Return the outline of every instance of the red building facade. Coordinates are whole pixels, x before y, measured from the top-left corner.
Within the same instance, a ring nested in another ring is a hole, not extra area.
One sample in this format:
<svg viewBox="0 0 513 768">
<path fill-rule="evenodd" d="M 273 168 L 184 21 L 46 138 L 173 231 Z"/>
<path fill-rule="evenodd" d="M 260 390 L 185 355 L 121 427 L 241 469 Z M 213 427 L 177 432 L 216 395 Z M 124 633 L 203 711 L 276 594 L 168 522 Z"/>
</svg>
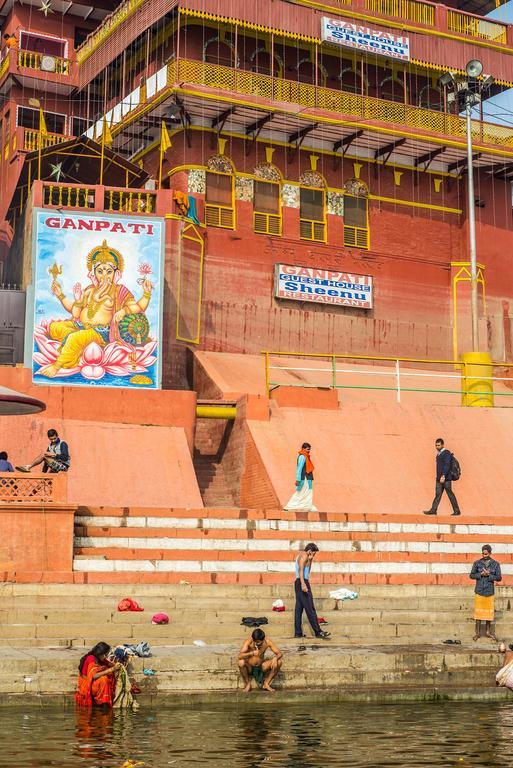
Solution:
<svg viewBox="0 0 513 768">
<path fill-rule="evenodd" d="M 58 144 L 83 132 L 101 145 L 107 130 L 113 151 L 148 174 L 158 202 L 153 211 L 166 216 L 164 386 L 184 386 L 188 347 L 230 352 L 257 353 L 264 349 L 453 359 L 470 348 L 466 141 L 464 120 L 438 79 L 446 71 L 462 74 L 468 59 L 479 59 L 496 80 L 486 95 L 491 99 L 510 86 L 513 28 L 439 4 L 409 0 L 401 5 L 385 0 L 269 2 L 189 0 L 152 3 L 128 0 L 101 21 L 107 9 L 95 9 L 96 19 L 56 14 L 47 20 L 31 6 L 14 4 L 5 17 L 3 30 L 17 30 L 19 50 L 6 51 L 0 65 L 0 89 L 3 93 L 1 186 L 4 241 L 4 281 L 17 270 L 7 247 L 15 229 L 24 226 L 23 209 L 36 176 L 35 152 L 52 147 L 59 162 Z M 513 171 L 513 128 L 485 121 L 478 106 L 472 123 L 480 297 L 480 346 L 498 360 L 512 359 L 510 305 L 513 296 L 511 175 Z M 358 276 L 372 277 L 373 308 L 276 297 L 275 276 L 279 263 L 340 274 L 347 283 L 358 283 Z M 326 19 L 381 44 L 371 51 L 322 39 Z M 43 193 L 42 204 L 73 208 L 87 207 L 87 196 Z M 68 167 L 65 179 L 41 176 L 45 189 L 82 184 L 81 175 Z M 47 131 L 41 135 L 38 104 L 43 110 Z M 408 46 L 407 58 L 397 56 L 399 46 Z"/>
</svg>

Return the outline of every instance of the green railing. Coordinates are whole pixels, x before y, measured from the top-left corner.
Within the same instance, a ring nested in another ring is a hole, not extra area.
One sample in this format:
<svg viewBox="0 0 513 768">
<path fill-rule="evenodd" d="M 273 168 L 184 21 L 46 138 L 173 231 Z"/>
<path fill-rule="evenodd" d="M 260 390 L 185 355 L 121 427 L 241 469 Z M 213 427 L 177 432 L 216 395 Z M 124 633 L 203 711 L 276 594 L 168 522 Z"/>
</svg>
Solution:
<svg viewBox="0 0 513 768">
<path fill-rule="evenodd" d="M 398 403 L 402 402 L 403 393 L 416 393 L 457 396 L 463 405 L 500 406 L 513 406 L 513 371 L 507 375 L 513 367 L 513 363 L 501 362 L 484 363 L 455 360 L 337 354 L 323 354 L 263 351 L 265 370 L 265 385 L 268 396 L 276 389 L 284 387 L 296 387 L 308 389 L 363 390 L 378 392 L 394 392 Z"/>
</svg>

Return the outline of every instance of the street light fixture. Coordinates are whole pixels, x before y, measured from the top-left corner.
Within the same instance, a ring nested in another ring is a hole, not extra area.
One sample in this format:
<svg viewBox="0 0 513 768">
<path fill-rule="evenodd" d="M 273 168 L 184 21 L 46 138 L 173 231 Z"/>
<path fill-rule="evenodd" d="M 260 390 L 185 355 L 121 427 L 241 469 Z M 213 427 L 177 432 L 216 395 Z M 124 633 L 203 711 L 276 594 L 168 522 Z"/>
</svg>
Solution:
<svg viewBox="0 0 513 768">
<path fill-rule="evenodd" d="M 447 102 L 456 102 L 459 112 L 465 109 L 466 123 L 467 155 L 467 181 L 468 203 L 469 240 L 471 283 L 471 315 L 472 337 L 472 351 L 479 352 L 478 294 L 476 240 L 474 176 L 473 170 L 472 124 L 471 117 L 472 107 L 477 103 L 481 103 L 483 91 L 487 90 L 494 82 L 493 76 L 483 74 L 483 64 L 478 60 L 470 60 L 464 68 L 468 79 L 461 78 L 458 74 L 449 72 L 442 75 L 439 80 L 440 85 L 448 89 Z"/>
</svg>

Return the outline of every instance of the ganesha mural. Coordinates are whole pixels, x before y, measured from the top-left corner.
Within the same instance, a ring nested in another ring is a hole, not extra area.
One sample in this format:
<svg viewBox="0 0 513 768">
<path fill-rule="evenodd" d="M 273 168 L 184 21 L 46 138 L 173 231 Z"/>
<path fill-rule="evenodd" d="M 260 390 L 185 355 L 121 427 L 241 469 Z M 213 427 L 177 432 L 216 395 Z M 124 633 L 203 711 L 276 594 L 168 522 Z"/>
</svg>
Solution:
<svg viewBox="0 0 513 768">
<path fill-rule="evenodd" d="M 144 388 L 160 387 L 161 307 L 161 271 L 163 248 L 163 220 L 152 217 L 130 217 L 36 211 L 35 228 L 35 256 L 34 341 L 32 359 L 33 379 L 35 383 Z"/>
</svg>

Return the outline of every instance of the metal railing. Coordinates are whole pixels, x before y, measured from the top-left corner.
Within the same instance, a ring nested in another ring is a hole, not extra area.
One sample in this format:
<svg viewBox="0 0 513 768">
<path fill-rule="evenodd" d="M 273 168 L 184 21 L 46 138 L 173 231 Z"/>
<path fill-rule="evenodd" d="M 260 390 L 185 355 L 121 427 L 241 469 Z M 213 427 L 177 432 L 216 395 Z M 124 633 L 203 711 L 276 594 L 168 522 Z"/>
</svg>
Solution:
<svg viewBox="0 0 513 768">
<path fill-rule="evenodd" d="M 114 12 L 107 16 L 99 26 L 89 35 L 81 46 L 77 49 L 76 54 L 78 63 L 81 64 L 94 53 L 94 52 L 103 42 L 107 40 L 110 36 L 122 23 L 136 12 L 143 4 L 147 0 L 125 0 Z"/>
<path fill-rule="evenodd" d="M 503 24 L 456 10 L 448 9 L 447 20 L 448 30 L 456 33 L 470 36 L 477 39 L 481 39 L 503 44 L 507 43 L 507 27 Z"/>
<path fill-rule="evenodd" d="M 182 59 L 168 66 L 168 85 L 172 86 L 177 82 L 191 83 L 241 94 L 261 96 L 269 100 L 322 109 L 362 119 L 396 124 L 464 139 L 466 135 L 465 119 L 456 115 L 362 95 L 327 88 L 220 65 L 208 63 L 197 60 Z M 513 129 L 506 126 L 472 121 L 473 140 L 500 146 L 513 146 Z"/>
<path fill-rule="evenodd" d="M 43 206 L 48 207 L 83 209 L 87 209 L 94 208 L 95 201 L 94 188 L 84 187 L 80 185 L 64 184 L 54 184 L 43 181 Z"/>
<path fill-rule="evenodd" d="M 295 387 L 307 389 L 364 390 L 371 392 L 394 392 L 399 404 L 406 393 L 457 395 L 465 406 L 475 399 L 489 400 L 492 405 L 495 398 L 499 398 L 498 406 L 513 406 L 513 375 L 489 375 L 490 367 L 500 374 L 513 369 L 513 363 L 500 362 L 484 363 L 474 362 L 470 364 L 460 360 L 453 360 L 338 354 L 295 353 L 264 351 L 265 377 L 266 392 L 268 397 L 273 390 L 282 387 Z M 475 368 L 482 368 L 484 373 L 476 375 Z M 440 386 L 433 386 L 435 381 L 441 382 Z"/>
<path fill-rule="evenodd" d="M 50 147 L 63 142 L 69 141 L 72 137 L 54 133 L 40 134 L 39 130 L 24 128 L 22 147 L 24 151 L 28 151 L 30 152 L 39 149 L 39 138 L 41 134 L 42 148 Z"/>
<path fill-rule="evenodd" d="M 124 190 L 117 188 L 106 188 L 104 196 L 104 211 L 115 211 L 134 213 L 154 214 L 156 210 L 156 192 L 145 190 Z"/>
<path fill-rule="evenodd" d="M 5 53 L 3 58 L 0 63 L 0 79 L 2 79 L 7 72 L 8 72 L 10 63 L 10 58 L 8 54 L 9 53 Z"/>
<path fill-rule="evenodd" d="M 70 60 L 51 55 L 25 50 L 20 50 L 17 55 L 18 67 L 22 67 L 40 71 L 51 74 L 57 74 L 65 76 L 69 76 L 70 72 Z"/>
<path fill-rule="evenodd" d="M 387 16 L 403 19 L 428 26 L 435 26 L 435 5 L 417 0 L 365 0 L 365 9 L 377 14 Z"/>
</svg>

